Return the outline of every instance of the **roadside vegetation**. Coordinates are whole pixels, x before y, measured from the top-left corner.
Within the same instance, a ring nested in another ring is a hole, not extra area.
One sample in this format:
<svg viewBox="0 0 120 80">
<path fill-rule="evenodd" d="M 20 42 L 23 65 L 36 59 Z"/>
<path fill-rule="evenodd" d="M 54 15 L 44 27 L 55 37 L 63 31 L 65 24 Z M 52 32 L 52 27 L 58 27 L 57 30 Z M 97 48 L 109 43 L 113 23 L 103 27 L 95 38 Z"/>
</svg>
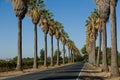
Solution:
<svg viewBox="0 0 120 80">
<path fill-rule="evenodd" d="M 11 59 L 1 60 L 0 61 L 0 72 L 2 72 L 15 71 L 16 69 L 17 62 L 16 64 L 17 60 L 17 56 Z M 33 67 L 33 58 L 27 57 L 28 58 L 23 58 L 22 61 L 23 61 L 22 66 L 23 64 L 23 69 L 32 69 Z M 40 56 L 38 58 L 38 64 L 39 66 L 43 66 L 44 64 L 44 49 L 41 49 L 40 52 Z M 75 62 L 81 62 L 83 59 L 84 58 L 80 55 L 74 57 L 77 57 L 75 58 Z M 54 67 L 56 65 L 57 55 L 57 51 L 55 51 L 54 54 L 53 58 L 54 64 L 53 63 Z M 47 66 L 52 66 L 50 65 L 51 61 L 51 57 L 48 57 L 47 60 Z M 62 61 L 63 63 L 63 60 L 61 52 L 60 53 L 60 64 L 63 64 Z M 69 63 L 68 60 L 69 57 L 65 56 L 65 64 Z"/>
</svg>

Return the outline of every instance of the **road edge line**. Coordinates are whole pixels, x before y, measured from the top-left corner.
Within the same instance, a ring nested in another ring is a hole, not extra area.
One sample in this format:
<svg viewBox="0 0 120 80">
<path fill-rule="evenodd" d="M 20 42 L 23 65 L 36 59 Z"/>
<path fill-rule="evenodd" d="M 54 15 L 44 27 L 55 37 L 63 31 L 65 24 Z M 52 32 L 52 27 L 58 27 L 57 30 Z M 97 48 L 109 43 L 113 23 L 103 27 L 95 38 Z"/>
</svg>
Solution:
<svg viewBox="0 0 120 80">
<path fill-rule="evenodd" d="M 86 65 L 84 65 L 79 73 L 79 74 L 76 80 L 79 80 L 79 78 L 81 74 L 81 73 L 83 70 L 85 66 Z"/>
</svg>

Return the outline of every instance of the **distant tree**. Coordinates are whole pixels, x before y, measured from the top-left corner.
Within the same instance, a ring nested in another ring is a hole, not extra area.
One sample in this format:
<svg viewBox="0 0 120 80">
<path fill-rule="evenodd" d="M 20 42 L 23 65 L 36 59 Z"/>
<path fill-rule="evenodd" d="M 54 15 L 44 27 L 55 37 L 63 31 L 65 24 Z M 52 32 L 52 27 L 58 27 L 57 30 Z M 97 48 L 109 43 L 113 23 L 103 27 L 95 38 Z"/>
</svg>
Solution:
<svg viewBox="0 0 120 80">
<path fill-rule="evenodd" d="M 16 56 L 11 60 L 16 61 L 17 61 L 17 56 Z"/>
<path fill-rule="evenodd" d="M 83 58 L 80 54 L 76 54 L 78 55 L 75 55 L 75 62 L 79 62 L 83 60 L 84 59 L 86 58 Z"/>
<path fill-rule="evenodd" d="M 81 50 L 82 54 L 87 54 L 86 47 L 86 45 L 84 45 Z"/>
<path fill-rule="evenodd" d="M 40 60 L 43 61 L 44 61 L 44 49 L 41 49 L 40 52 Z"/>
<path fill-rule="evenodd" d="M 82 54 L 84 54 L 83 58 L 81 58 L 87 61 L 88 61 L 88 54 L 86 50 L 86 45 L 84 45 L 81 50 Z M 81 57 L 80 55 L 79 57 Z"/>
<path fill-rule="evenodd" d="M 57 60 L 57 50 L 56 48 L 53 58 L 56 62 Z M 62 59 L 60 55 L 61 55 L 61 52 L 59 50 L 59 60 L 61 60 Z"/>
</svg>

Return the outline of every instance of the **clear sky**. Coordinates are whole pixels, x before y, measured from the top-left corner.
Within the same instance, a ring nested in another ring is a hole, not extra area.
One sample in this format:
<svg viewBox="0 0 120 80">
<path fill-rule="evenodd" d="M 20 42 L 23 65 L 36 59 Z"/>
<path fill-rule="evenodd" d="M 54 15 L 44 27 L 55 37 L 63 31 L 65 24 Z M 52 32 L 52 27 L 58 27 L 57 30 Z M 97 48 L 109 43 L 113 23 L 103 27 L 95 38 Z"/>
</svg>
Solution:
<svg viewBox="0 0 120 80">
<path fill-rule="evenodd" d="M 94 2 L 94 0 L 45 0 L 46 6 L 47 4 L 46 8 L 50 10 L 54 15 L 54 19 L 61 22 L 63 24 L 64 28 L 65 31 L 69 34 L 70 38 L 71 39 L 73 40 L 78 48 L 81 49 L 85 43 L 85 21 L 87 18 L 96 7 L 96 5 Z M 6 1 L 7 0 L 0 0 L 0 59 L 12 58 L 16 56 L 17 56 L 17 35 L 18 27 L 17 22 L 18 24 L 17 18 L 15 17 L 11 3 Z M 34 43 L 33 38 L 34 40 L 33 29 L 33 25 L 29 17 L 27 15 L 23 20 L 23 41 L 23 57 L 33 57 L 34 47 Z M 117 31 L 118 49 L 120 52 L 120 35 L 119 37 L 120 31 L 120 15 L 119 17 L 120 11 L 120 1 L 118 1 L 117 10 Z M 43 34 L 42 30 L 41 30 L 38 25 L 38 54 L 39 56 L 40 49 L 43 48 L 44 48 L 44 41 Z M 107 25 L 107 29 L 108 37 L 107 35 L 108 41 L 108 46 L 109 48 L 111 44 L 110 39 L 111 41 L 110 34 L 110 22 L 108 22 Z M 48 34 L 48 57 L 50 54 L 50 37 Z M 56 41 L 54 37 L 54 51 L 56 48 Z M 62 50 L 62 46 L 60 43 L 60 47 Z"/>
</svg>

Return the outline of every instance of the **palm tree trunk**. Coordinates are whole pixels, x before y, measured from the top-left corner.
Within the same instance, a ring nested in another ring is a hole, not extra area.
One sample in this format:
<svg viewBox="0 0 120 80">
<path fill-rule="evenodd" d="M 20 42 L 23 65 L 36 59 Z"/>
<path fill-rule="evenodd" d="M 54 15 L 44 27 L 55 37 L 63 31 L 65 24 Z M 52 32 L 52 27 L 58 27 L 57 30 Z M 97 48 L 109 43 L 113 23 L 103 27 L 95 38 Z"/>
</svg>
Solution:
<svg viewBox="0 0 120 80">
<path fill-rule="evenodd" d="M 65 44 L 63 44 L 63 64 L 65 64 Z"/>
<path fill-rule="evenodd" d="M 103 47 L 103 55 L 102 58 L 103 56 L 102 65 L 102 70 L 106 72 L 108 72 L 107 59 L 107 54 L 106 50 L 107 46 L 107 40 L 106 27 L 106 23 L 104 21 L 102 27 L 103 28 L 102 30 L 103 32 L 102 33 L 102 37 L 103 41 L 102 39 L 103 43 L 102 45 L 103 45 L 102 49 Z"/>
<path fill-rule="evenodd" d="M 53 35 L 51 35 L 51 66 L 53 66 Z"/>
<path fill-rule="evenodd" d="M 117 36 L 116 23 L 116 7 L 111 5 L 110 7 L 111 19 L 111 76 L 119 76 L 119 72 L 118 63 L 118 58 L 117 55 L 118 57 L 117 46 Z"/>
<path fill-rule="evenodd" d="M 72 63 L 72 50 L 70 48 L 70 63 Z"/>
<path fill-rule="evenodd" d="M 92 62 L 95 67 L 96 60 L 95 55 L 95 41 L 93 41 L 92 44 Z"/>
<path fill-rule="evenodd" d="M 93 64 L 92 63 L 92 43 L 90 43 L 89 51 L 88 55 L 89 53 L 89 63 Z"/>
<path fill-rule="evenodd" d="M 74 55 L 75 55 L 73 51 L 73 64 L 74 62 Z"/>
<path fill-rule="evenodd" d="M 57 39 L 57 49 L 58 47 L 57 52 L 57 65 L 59 65 L 59 53 L 60 55 L 59 50 L 59 39 Z"/>
<path fill-rule="evenodd" d="M 92 53 L 89 53 L 89 63 L 93 64 L 92 63 Z"/>
<path fill-rule="evenodd" d="M 22 70 L 22 19 L 18 17 L 18 51 L 17 64 L 16 69 L 18 70 Z"/>
<path fill-rule="evenodd" d="M 37 57 L 37 24 L 34 24 L 34 61 L 33 68 L 38 68 Z"/>
<path fill-rule="evenodd" d="M 73 61 L 73 57 L 72 48 L 71 51 L 71 64 Z"/>
<path fill-rule="evenodd" d="M 44 66 L 47 67 L 47 35 L 48 34 L 44 33 L 44 45 L 45 49 L 44 58 Z"/>
<path fill-rule="evenodd" d="M 100 61 L 100 57 L 101 49 L 101 39 L 102 35 L 101 37 L 101 31 L 99 31 L 99 45 L 97 58 L 97 65 L 95 66 L 99 67 L 100 65 L 99 66 Z"/>
<path fill-rule="evenodd" d="M 70 63 L 70 48 L 68 48 L 68 54 L 69 52 L 68 59 L 68 63 Z"/>
</svg>

